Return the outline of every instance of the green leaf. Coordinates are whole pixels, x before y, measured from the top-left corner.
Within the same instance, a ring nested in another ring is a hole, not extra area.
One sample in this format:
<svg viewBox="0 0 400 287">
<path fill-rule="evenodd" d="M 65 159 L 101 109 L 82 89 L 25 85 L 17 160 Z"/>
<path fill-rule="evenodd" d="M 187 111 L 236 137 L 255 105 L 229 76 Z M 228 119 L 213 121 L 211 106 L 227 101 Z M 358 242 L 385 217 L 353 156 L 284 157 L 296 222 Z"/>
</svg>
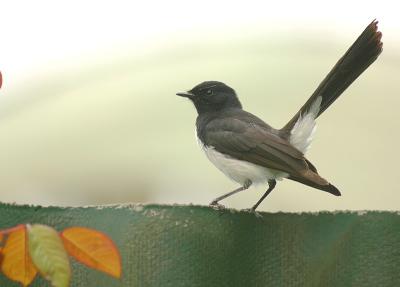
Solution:
<svg viewBox="0 0 400 287">
<path fill-rule="evenodd" d="M 68 256 L 66 252 L 62 241 L 57 231 L 50 227 L 44 225 L 36 224 L 34 225 L 27 225 L 28 234 L 29 252 L 35 266 L 44 277 L 51 282 L 52 286 L 57 287 L 65 287 L 69 286 L 71 275 L 71 270 Z"/>
</svg>

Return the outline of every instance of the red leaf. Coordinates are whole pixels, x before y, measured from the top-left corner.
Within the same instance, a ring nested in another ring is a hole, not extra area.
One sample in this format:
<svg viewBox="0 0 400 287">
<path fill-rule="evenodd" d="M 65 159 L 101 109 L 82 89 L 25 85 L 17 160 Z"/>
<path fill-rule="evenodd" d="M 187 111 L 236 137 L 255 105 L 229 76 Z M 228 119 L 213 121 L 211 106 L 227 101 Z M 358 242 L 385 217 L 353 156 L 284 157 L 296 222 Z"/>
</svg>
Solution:
<svg viewBox="0 0 400 287">
<path fill-rule="evenodd" d="M 83 227 L 72 227 L 64 230 L 61 234 L 61 238 L 63 239 L 64 245 L 68 253 L 82 263 L 92 268 L 99 270 L 120 279 L 121 273 L 121 258 L 117 248 L 110 238 L 105 234 L 95 230 Z"/>
</svg>

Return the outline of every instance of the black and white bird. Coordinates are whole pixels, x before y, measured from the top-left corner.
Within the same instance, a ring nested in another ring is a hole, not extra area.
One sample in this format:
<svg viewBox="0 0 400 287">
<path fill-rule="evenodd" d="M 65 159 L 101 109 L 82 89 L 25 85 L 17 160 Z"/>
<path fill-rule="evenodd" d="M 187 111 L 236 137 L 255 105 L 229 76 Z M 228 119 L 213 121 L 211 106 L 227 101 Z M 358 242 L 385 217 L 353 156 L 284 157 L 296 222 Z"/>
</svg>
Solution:
<svg viewBox="0 0 400 287">
<path fill-rule="evenodd" d="M 256 204 L 250 210 L 254 211 L 270 192 L 274 189 L 277 180 L 287 178 L 337 196 L 341 195 L 338 189 L 318 174 L 317 169 L 309 160 L 305 158 L 305 154 L 311 142 L 316 125 L 315 119 L 324 112 L 358 76 L 374 62 L 382 51 L 381 33 L 377 27 L 375 19 L 363 32 L 325 78 L 308 100 L 287 124 L 282 129 L 275 129 L 256 116 L 244 110 L 235 91 L 224 83 L 216 81 L 208 81 L 201 83 L 187 92 L 177 93 L 178 96 L 189 98 L 193 103 L 198 113 L 196 122 L 197 136 L 199 143 L 209 160 L 228 177 L 242 186 L 213 200 L 210 205 L 218 206 L 219 201 L 238 192 L 248 189 L 253 184 L 268 184 L 269 188 Z"/>
</svg>

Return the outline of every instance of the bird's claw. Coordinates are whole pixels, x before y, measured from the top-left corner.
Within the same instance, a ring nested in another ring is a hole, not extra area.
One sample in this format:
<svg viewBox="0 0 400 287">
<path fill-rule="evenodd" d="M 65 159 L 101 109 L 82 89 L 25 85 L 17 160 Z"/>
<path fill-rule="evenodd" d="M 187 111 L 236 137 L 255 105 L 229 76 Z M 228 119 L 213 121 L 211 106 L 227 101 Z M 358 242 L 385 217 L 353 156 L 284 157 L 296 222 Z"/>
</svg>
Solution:
<svg viewBox="0 0 400 287">
<path fill-rule="evenodd" d="M 247 209 L 243 209 L 242 211 L 256 215 L 254 216 L 261 219 L 263 219 L 263 216 L 254 209 L 253 208 L 249 208 Z"/>
<path fill-rule="evenodd" d="M 208 205 L 211 207 L 215 210 L 221 210 L 225 209 L 225 206 L 221 204 L 220 205 L 217 201 L 213 201 Z"/>
</svg>

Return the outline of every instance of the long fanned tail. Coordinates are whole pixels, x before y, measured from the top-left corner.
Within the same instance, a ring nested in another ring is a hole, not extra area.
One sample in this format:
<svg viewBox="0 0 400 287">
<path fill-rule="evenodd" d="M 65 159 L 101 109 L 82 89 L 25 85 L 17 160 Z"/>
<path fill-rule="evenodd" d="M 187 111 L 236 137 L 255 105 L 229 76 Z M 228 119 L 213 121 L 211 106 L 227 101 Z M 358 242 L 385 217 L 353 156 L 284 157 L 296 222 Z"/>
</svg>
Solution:
<svg viewBox="0 0 400 287">
<path fill-rule="evenodd" d="M 381 32 L 379 32 L 377 27 L 378 21 L 373 20 L 366 28 L 363 32 L 332 69 L 308 100 L 289 122 L 281 129 L 283 135 L 290 136 L 290 132 L 293 128 L 301 115 L 307 114 L 310 108 L 317 98 L 321 97 L 322 99 L 319 111 L 316 117 L 323 113 L 343 92 L 346 88 L 374 62 L 382 51 Z"/>
</svg>

